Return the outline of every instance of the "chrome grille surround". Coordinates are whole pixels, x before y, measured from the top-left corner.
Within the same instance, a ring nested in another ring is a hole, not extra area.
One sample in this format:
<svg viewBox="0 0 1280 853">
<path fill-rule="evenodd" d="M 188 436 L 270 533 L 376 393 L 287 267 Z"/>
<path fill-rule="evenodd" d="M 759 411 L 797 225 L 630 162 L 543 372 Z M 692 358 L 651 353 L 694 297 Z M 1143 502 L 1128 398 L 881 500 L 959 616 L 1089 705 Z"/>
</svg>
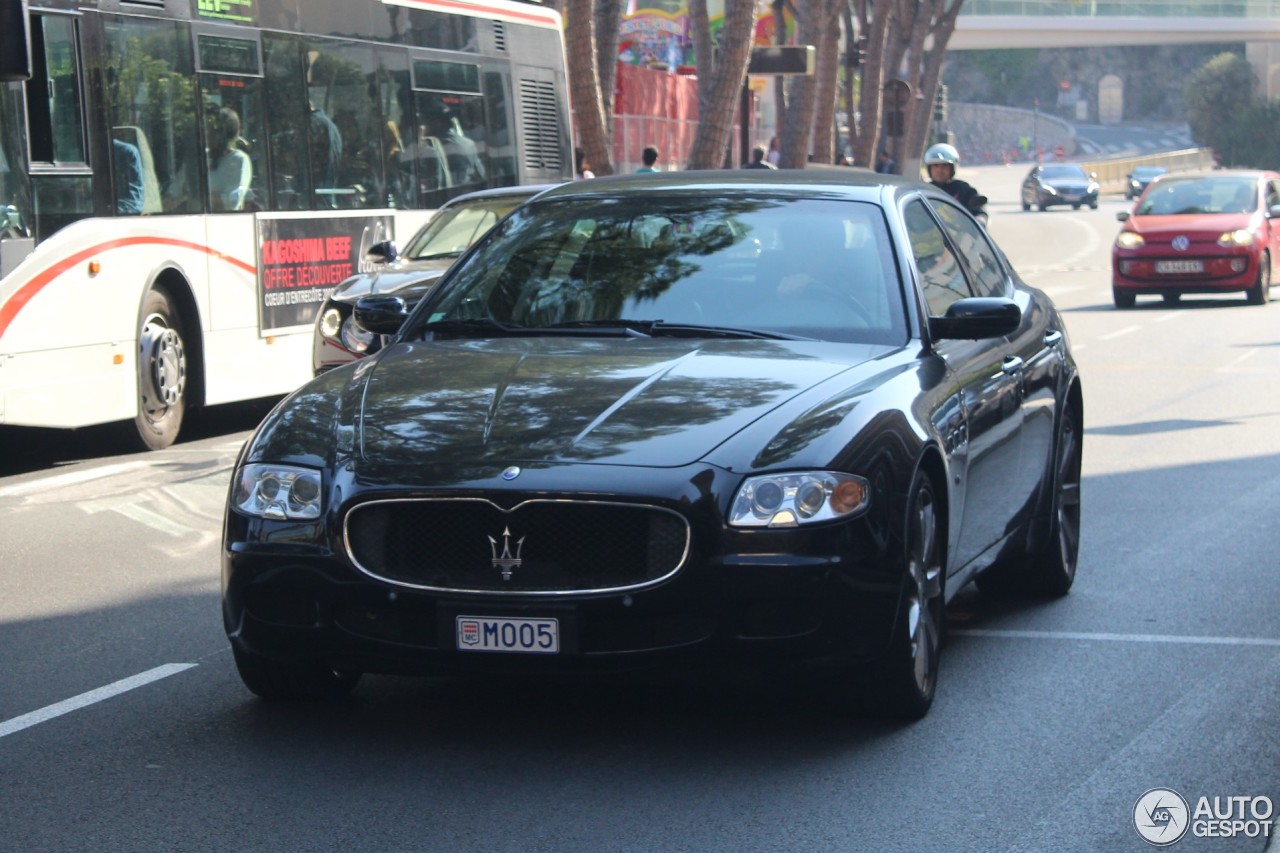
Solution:
<svg viewBox="0 0 1280 853">
<path fill-rule="evenodd" d="M 484 498 L 396 498 L 372 500 L 352 506 L 343 519 L 343 544 L 354 568 L 374 579 L 407 588 L 446 593 L 503 596 L 556 597 L 637 590 L 660 584 L 677 574 L 689 559 L 691 530 L 688 520 L 676 511 L 655 505 L 606 501 L 538 498 L 521 501 L 508 509 Z"/>
</svg>

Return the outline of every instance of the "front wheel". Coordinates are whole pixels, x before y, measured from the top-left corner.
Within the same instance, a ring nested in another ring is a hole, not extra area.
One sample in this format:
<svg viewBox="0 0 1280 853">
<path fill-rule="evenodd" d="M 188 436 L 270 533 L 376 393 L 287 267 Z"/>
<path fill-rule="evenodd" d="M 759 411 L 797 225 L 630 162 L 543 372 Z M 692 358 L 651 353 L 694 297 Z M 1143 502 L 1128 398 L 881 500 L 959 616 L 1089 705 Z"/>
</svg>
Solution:
<svg viewBox="0 0 1280 853">
<path fill-rule="evenodd" d="M 1249 305 L 1264 305 L 1269 301 L 1271 280 L 1270 273 L 1270 257 L 1265 253 L 1259 257 L 1259 269 L 1257 278 L 1253 287 L 1246 291 L 1246 298 Z"/>
<path fill-rule="evenodd" d="M 1134 307 L 1136 303 L 1136 295 L 1130 292 L 1121 291 L 1113 285 L 1113 298 L 1114 304 L 1117 309 L 1130 309 Z"/>
<path fill-rule="evenodd" d="M 869 715 L 911 721 L 923 718 L 930 709 L 936 690 L 939 660 L 945 623 L 943 563 L 944 539 L 941 511 L 931 480 L 924 472 L 917 472 L 911 489 L 905 528 L 904 587 L 892 636 L 886 656 L 862 673 L 855 686 L 855 701 L 861 711 Z"/>
<path fill-rule="evenodd" d="M 138 441 L 143 449 L 162 449 L 171 445 L 176 439 L 184 418 L 187 381 L 187 360 L 181 320 L 164 290 L 150 290 L 146 296 L 138 338 L 138 406 L 134 421 Z"/>
</svg>

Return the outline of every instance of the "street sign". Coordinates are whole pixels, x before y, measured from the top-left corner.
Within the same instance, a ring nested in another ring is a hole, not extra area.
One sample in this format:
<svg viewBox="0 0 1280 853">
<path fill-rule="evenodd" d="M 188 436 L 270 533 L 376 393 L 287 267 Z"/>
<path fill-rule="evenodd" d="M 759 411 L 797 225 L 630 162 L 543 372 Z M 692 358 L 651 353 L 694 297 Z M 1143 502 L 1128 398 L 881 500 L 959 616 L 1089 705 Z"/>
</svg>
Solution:
<svg viewBox="0 0 1280 853">
<path fill-rule="evenodd" d="M 752 48 L 747 74 L 752 75 L 810 76 L 815 73 L 816 63 L 816 48 L 812 45 L 801 45 L 797 46 L 773 46 Z"/>
</svg>

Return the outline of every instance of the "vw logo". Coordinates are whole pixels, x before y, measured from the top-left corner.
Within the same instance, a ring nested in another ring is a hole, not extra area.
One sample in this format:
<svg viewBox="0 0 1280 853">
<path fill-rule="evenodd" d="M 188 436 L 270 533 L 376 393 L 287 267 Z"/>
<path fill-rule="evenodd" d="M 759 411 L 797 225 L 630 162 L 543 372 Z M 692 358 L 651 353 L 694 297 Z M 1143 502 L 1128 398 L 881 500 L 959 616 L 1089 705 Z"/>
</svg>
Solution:
<svg viewBox="0 0 1280 853">
<path fill-rule="evenodd" d="M 503 471 L 501 475 L 502 479 L 509 481 L 513 480 L 519 476 L 522 470 L 517 466 L 510 466 Z"/>
<path fill-rule="evenodd" d="M 1181 251 L 1185 251 L 1189 248 L 1190 242 L 1188 237 L 1181 235 L 1176 237 L 1171 241 L 1171 245 L 1174 250 Z"/>
</svg>

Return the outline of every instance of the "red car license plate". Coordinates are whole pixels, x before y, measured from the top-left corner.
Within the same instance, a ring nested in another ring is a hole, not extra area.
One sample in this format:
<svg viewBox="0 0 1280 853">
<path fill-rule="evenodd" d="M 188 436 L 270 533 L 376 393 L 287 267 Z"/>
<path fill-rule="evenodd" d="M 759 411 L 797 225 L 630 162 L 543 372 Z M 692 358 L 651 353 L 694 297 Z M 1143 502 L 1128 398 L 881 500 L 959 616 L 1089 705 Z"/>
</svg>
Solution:
<svg viewBox="0 0 1280 853">
<path fill-rule="evenodd" d="M 1200 260 L 1174 260 L 1170 261 L 1157 261 L 1155 264 L 1155 272 L 1162 274 L 1195 273 L 1200 273 L 1204 271 L 1204 263 Z"/>
<path fill-rule="evenodd" d="M 556 618 L 525 618 L 456 616 L 456 634 L 457 650 L 464 651 L 557 654 L 560 647 L 559 622 Z"/>
</svg>

